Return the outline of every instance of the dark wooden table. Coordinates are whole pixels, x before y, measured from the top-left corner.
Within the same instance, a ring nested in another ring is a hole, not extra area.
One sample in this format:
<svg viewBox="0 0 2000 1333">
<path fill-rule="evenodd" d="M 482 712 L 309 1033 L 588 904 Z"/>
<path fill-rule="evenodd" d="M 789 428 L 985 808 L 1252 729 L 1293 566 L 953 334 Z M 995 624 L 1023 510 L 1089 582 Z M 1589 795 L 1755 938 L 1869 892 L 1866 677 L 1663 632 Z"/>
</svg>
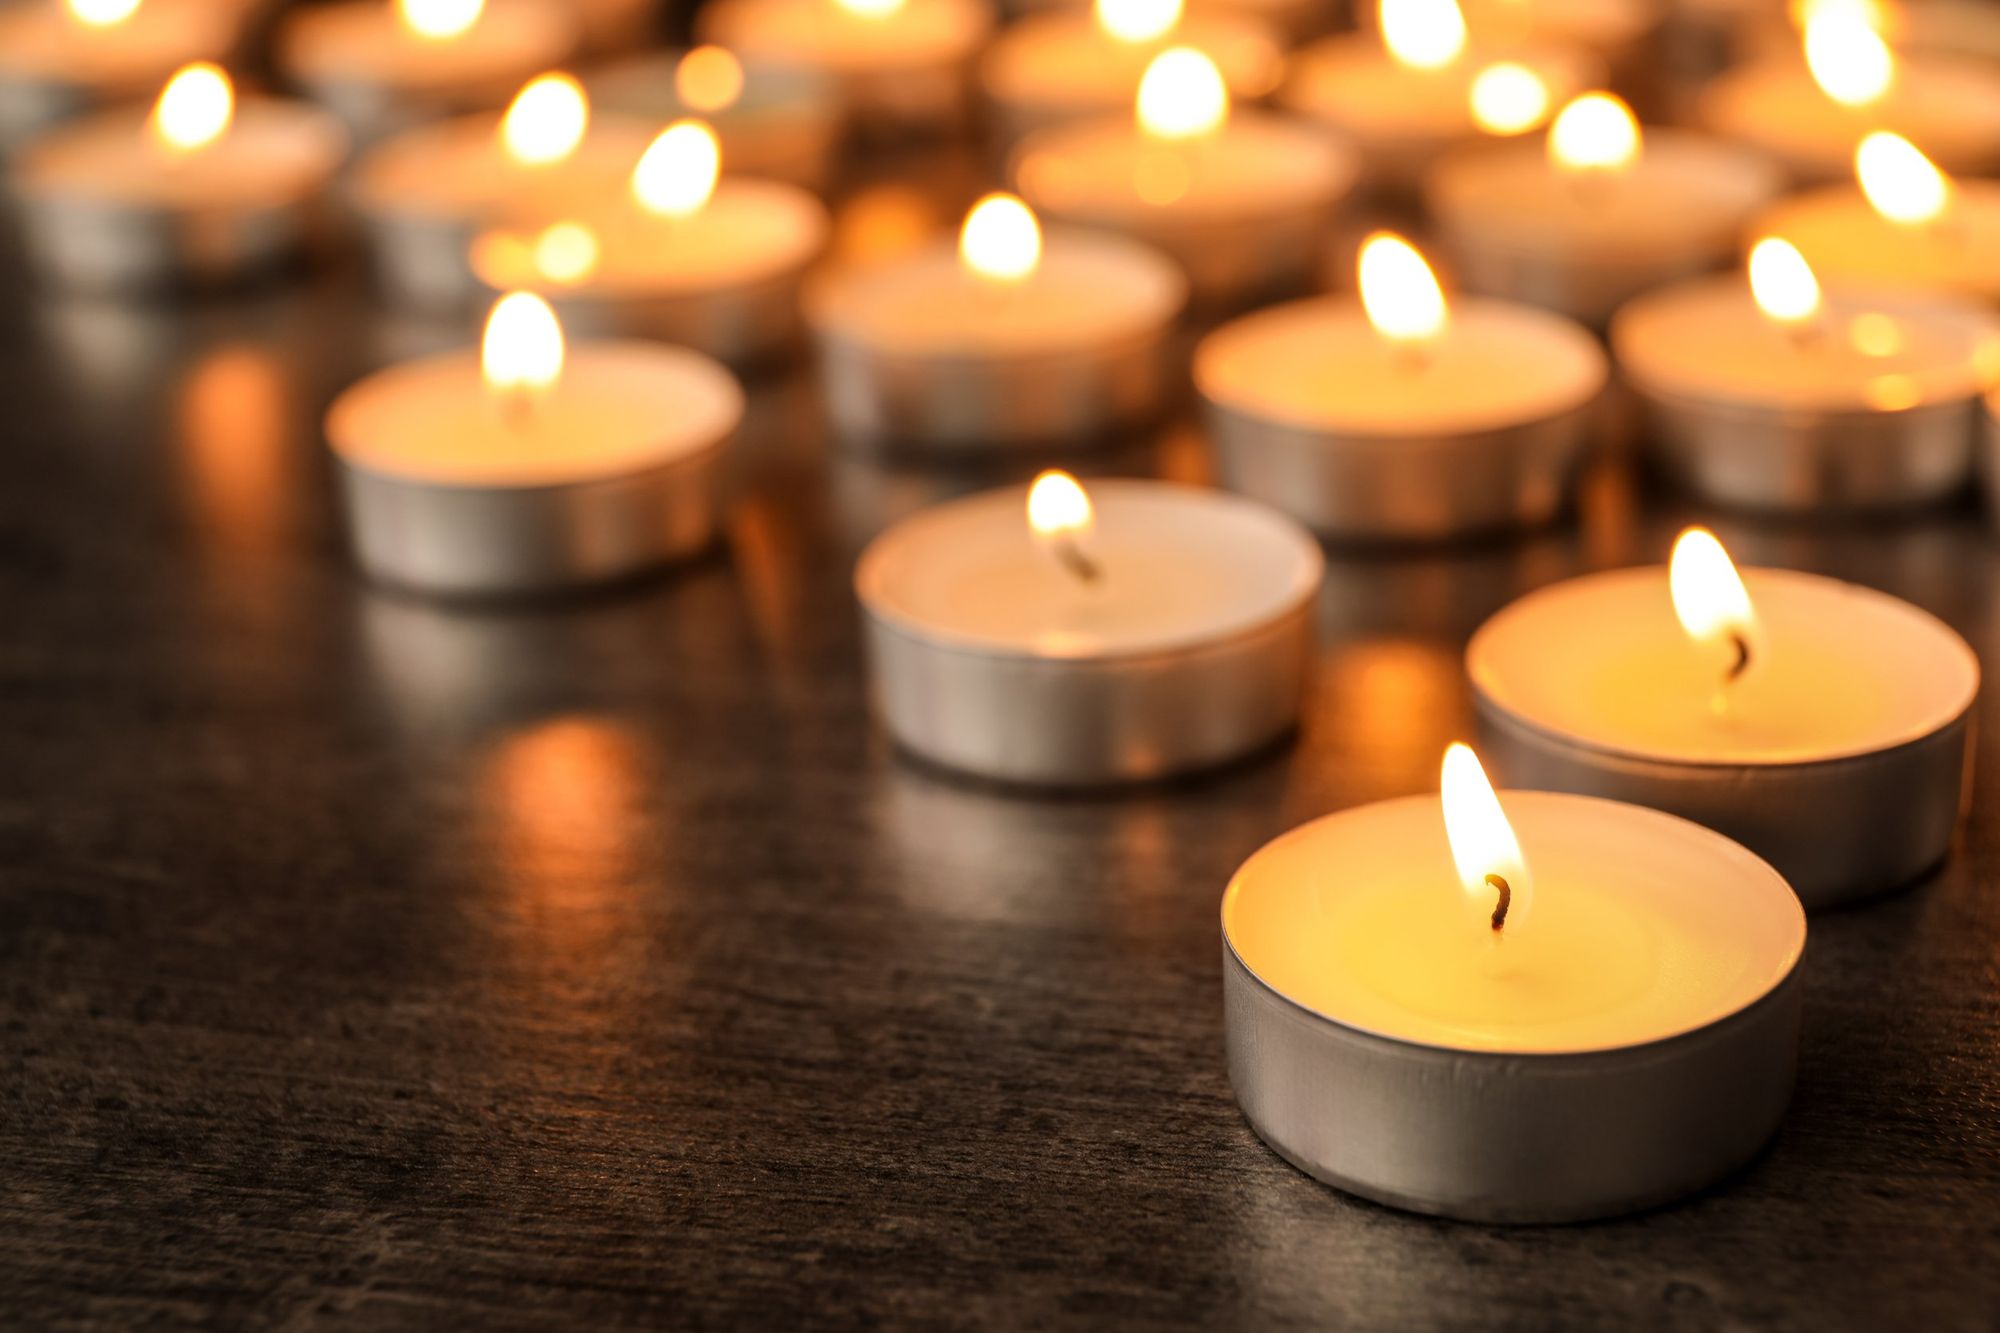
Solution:
<svg viewBox="0 0 2000 1333">
<path fill-rule="evenodd" d="M 897 512 L 973 482 L 828 453 L 803 375 L 760 383 L 725 546 L 710 560 L 617 595 L 514 611 L 450 611 L 369 589 L 346 566 L 316 421 L 330 395 L 362 370 L 435 340 L 371 311 L 352 272 L 269 298 L 152 311 L 32 298 L 15 272 L 0 305 L 0 938 L 0 1323 L 21 1327 L 168 1325 L 413 1327 L 1168 1324 L 1224 1326 L 1990 1329 L 2000 1323 L 2000 754 L 1988 728 L 1971 827 L 1946 870 L 1903 895 L 1813 920 L 1802 1082 L 1776 1145 L 1727 1188 L 1651 1216 L 1571 1229 L 1495 1229 L 1422 1220 L 1342 1197 L 1282 1164 L 1239 1119 L 1222 1067 L 1217 908 L 1225 878 L 1262 841 L 1317 813 L 1433 786 L 1440 748 L 1469 728 L 1459 651 L 1481 618 L 1527 589 L 1588 568 L 1660 560 L 1684 511 L 1619 463 L 1595 469 L 1575 523 L 1521 541 L 1442 553 L 1333 557 L 1320 617 L 1327 643 L 1302 735 L 1280 752 L 1195 783 L 1109 798 L 1029 800 L 948 781 L 898 760 L 867 721 L 848 571 L 859 545 Z M 1739 556 L 1860 579 L 1937 611 L 2000 661 L 2000 547 L 1971 507 L 1897 525 L 1796 529 L 1717 524 Z M 851 211 L 850 244 L 873 244 L 947 214 L 892 188 Z M 1199 478 L 1203 442 L 1181 426 L 1102 465 Z"/>
</svg>

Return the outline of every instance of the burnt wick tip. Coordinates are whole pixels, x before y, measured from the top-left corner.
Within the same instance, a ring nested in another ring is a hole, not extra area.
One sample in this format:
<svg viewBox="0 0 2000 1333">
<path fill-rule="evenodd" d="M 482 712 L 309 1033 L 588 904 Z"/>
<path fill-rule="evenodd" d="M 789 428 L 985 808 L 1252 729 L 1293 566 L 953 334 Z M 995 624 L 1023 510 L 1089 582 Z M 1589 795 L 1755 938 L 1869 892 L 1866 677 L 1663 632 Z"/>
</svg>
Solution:
<svg viewBox="0 0 2000 1333">
<path fill-rule="evenodd" d="M 1751 652 L 1747 638 L 1741 634 L 1732 634 L 1730 638 L 1736 657 L 1725 678 L 1732 683 L 1741 677 L 1750 664 Z"/>
<path fill-rule="evenodd" d="M 1497 902 L 1491 917 L 1491 928 L 1497 932 L 1502 930 L 1511 904 L 1511 888 L 1505 878 L 1495 873 L 1489 873 L 1484 878 L 1486 883 L 1496 889 L 1498 895 Z"/>
<path fill-rule="evenodd" d="M 1101 577 L 1101 571 L 1098 565 L 1082 552 L 1074 542 L 1062 541 L 1055 545 L 1054 550 L 1058 560 L 1068 572 L 1085 584 L 1095 584 Z"/>
</svg>

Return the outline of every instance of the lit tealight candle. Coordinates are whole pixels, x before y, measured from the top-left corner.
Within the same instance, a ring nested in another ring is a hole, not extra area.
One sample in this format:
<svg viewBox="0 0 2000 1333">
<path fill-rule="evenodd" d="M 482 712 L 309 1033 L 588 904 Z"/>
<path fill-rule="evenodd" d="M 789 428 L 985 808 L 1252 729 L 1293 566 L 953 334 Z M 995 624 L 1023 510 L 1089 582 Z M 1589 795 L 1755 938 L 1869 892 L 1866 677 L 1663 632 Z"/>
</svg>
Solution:
<svg viewBox="0 0 2000 1333">
<path fill-rule="evenodd" d="M 1362 244 L 1359 266 L 1360 298 L 1318 298 L 1275 307 L 1227 324 L 1197 347 L 1193 374 L 1214 437 L 1221 476 L 1228 485 L 1290 512 L 1326 536 L 1357 540 L 1440 539 L 1546 521 L 1564 504 L 1586 440 L 1590 410 L 1607 381 L 1607 363 L 1594 338 L 1573 321 L 1532 307 L 1483 299 L 1462 299 L 1448 306 L 1424 258 L 1397 236 L 1379 232 Z"/>
<path fill-rule="evenodd" d="M 121 108 L 98 113 L 30 141 L 16 166 L 15 187 L 25 239 L 39 267 L 62 282 L 98 290 L 231 281 L 270 271 L 300 256 L 320 231 L 328 183 L 347 155 L 347 139 L 338 122 L 310 105 L 262 98 L 238 100 L 228 75 L 213 64 L 196 63 L 170 78 L 151 109 Z"/>
<path fill-rule="evenodd" d="M 993 780 L 1048 786 L 1085 786 L 1154 779 L 1228 762 L 1274 741 L 1294 725 L 1310 669 L 1313 603 L 1324 563 L 1310 535 L 1263 507 L 1216 492 L 1140 480 L 1095 482 L 1088 493 L 1067 473 L 1049 472 L 1025 492 L 1016 487 L 936 506 L 898 524 L 869 545 L 856 570 L 856 588 L 867 617 L 873 702 L 888 733 L 904 748 L 933 763 Z"/>
<path fill-rule="evenodd" d="M 1906 138 L 1878 130 L 1862 140 L 1854 155 L 1858 186 L 1830 186 L 1781 200 L 1756 225 L 1757 234 L 1778 237 L 1795 246 L 1815 270 L 1834 281 L 1869 286 L 1956 292 L 1991 303 L 2000 302 L 2000 182 L 1951 180 Z"/>
<path fill-rule="evenodd" d="M 1848 174 L 1857 142 L 1873 130 L 1889 130 L 1909 139 L 1948 170 L 1972 175 L 2000 167 L 2000 83 L 1978 62 L 1937 55 L 1894 55 L 1873 25 L 1867 8 L 1850 3 L 1822 3 L 1807 11 L 1803 35 L 1804 61 L 1789 55 L 1752 62 L 1721 76 L 1703 92 L 1699 113 L 1703 124 L 1714 132 L 1768 152 L 1801 183 L 1832 182 Z"/>
<path fill-rule="evenodd" d="M 729 48 L 745 58 L 820 74 L 834 81 L 853 124 L 865 131 L 890 135 L 955 133 L 965 125 L 973 63 L 992 29 L 993 15 L 985 0 L 719 0 L 701 9 L 696 28 L 703 41 Z"/>
<path fill-rule="evenodd" d="M 1590 575 L 1538 591 L 1502 610 L 1472 638 L 1466 666 L 1499 771 L 1512 784 L 1629 800 L 1672 812 L 1726 833 L 1773 863 L 1812 908 L 1903 886 L 1946 856 L 1957 822 L 1980 666 L 1970 647 L 1948 627 L 1912 605 L 1866 588 L 1788 570 L 1735 568 L 1710 532 L 1692 528 L 1676 543 L 1670 566 Z"/>
<path fill-rule="evenodd" d="M 1225 12 L 1184 14 L 1182 0 L 1097 0 L 1092 10 L 1061 10 L 1026 18 L 1005 31 L 988 51 L 981 65 L 981 88 L 997 113 L 1003 142 L 1012 143 L 1030 132 L 1062 123 L 1105 116 L 1129 108 L 1153 59 L 1170 47 L 1187 47 L 1204 53 L 1215 65 L 1232 98 L 1257 101 L 1275 90 L 1282 72 L 1283 51 L 1273 33 L 1255 20 Z"/>
<path fill-rule="evenodd" d="M 366 144 L 419 123 L 453 113 L 485 110 L 499 105 L 530 76 L 568 60 L 577 48 L 578 28 L 571 10 L 550 0 L 341 0 L 303 8 L 288 15 L 277 35 L 276 60 L 287 77 L 346 120 L 357 141 Z"/>
<path fill-rule="evenodd" d="M 1236 872 L 1222 899 L 1225 1016 L 1230 1079 L 1250 1126 L 1288 1161 L 1329 1184 L 1398 1207 L 1473 1221 L 1575 1222 L 1643 1209 L 1699 1191 L 1750 1161 L 1777 1128 L 1790 1096 L 1797 1056 L 1805 918 L 1786 881 L 1749 851 L 1704 827 L 1635 805 L 1547 791 L 1494 791 L 1471 749 L 1454 744 L 1445 756 L 1440 794 L 1387 801 L 1328 815 L 1268 843 Z"/>
<path fill-rule="evenodd" d="M 1341 132 L 1360 149 L 1368 181 L 1399 193 L 1415 190 L 1428 166 L 1446 149 L 1484 136 L 1522 134 L 1543 125 L 1550 110 L 1604 77 L 1593 58 L 1571 48 L 1524 44 L 1486 49 L 1469 45 L 1464 18 L 1454 0 L 1380 0 L 1379 33 L 1346 34 L 1325 39 L 1297 53 L 1281 99 L 1286 105 Z"/>
<path fill-rule="evenodd" d="M 494 304 L 480 350 L 448 353 L 399 364 L 365 378 L 336 398 L 325 429 L 341 476 L 352 543 L 362 569 L 382 582 L 446 596 L 485 596 L 542 593 L 631 575 L 705 548 L 716 529 L 720 459 L 744 412 L 743 392 L 725 369 L 699 353 L 649 342 L 600 340 L 567 347 L 557 318 L 539 296 L 514 292 Z"/>
<path fill-rule="evenodd" d="M 1187 282 L 1168 258 L 1122 238 L 1080 231 L 1043 233 L 1032 211 L 1015 196 L 996 193 L 970 210 L 956 246 L 941 243 L 889 260 L 837 271 L 807 288 L 805 314 L 820 351 L 829 410 L 838 433 L 846 439 L 963 451 L 1095 439 L 1155 416 L 1166 390 L 1168 336 L 1187 300 Z"/>
<path fill-rule="evenodd" d="M 655 338 L 697 348 L 732 364 L 750 363 L 795 346 L 799 335 L 799 289 L 806 269 L 824 250 L 830 226 L 825 208 L 806 190 L 778 182 L 719 177 L 722 152 L 708 124 L 687 118 L 664 129 L 637 162 L 627 190 L 613 200 L 565 200 L 551 205 L 566 215 L 544 225 L 488 232 L 474 243 L 471 265 L 482 282 L 493 291 L 532 289 L 553 300 L 567 324 L 596 331 Z"/>
<path fill-rule="evenodd" d="M 237 39 L 239 25 L 227 12 L 197 0 L 28 0 L 0 7 L 0 152 L 10 151 L 32 135 L 64 121 L 111 104 L 143 99 L 156 91 L 177 68 L 198 61 L 223 59 Z"/>
<path fill-rule="evenodd" d="M 1133 112 L 1045 129 L 1024 141 L 1012 169 L 1024 198 L 1054 219 L 1135 236 L 1172 256 L 1188 273 L 1196 299 L 1208 304 L 1239 305 L 1252 297 L 1298 290 L 1310 284 L 1327 230 L 1352 187 L 1359 168 L 1353 154 L 1319 128 L 1301 120 L 1232 108 L 1226 82 L 1212 59 L 1193 47 L 1173 46 L 1154 56 L 1139 83 Z"/>
<path fill-rule="evenodd" d="M 1801 512 L 1889 508 L 1927 503 L 1962 489 L 1970 475 L 1979 395 L 2000 375 L 2000 322 L 1973 302 L 1944 295 L 1877 291 L 1825 292 L 1798 251 L 1781 239 L 1764 238 L 1751 253 L 1747 284 L 1737 275 L 1694 281 L 1641 296 L 1617 313 L 1610 341 L 1625 378 L 1649 409 L 1661 457 L 1684 482 L 1709 499 L 1750 508 Z"/>
<path fill-rule="evenodd" d="M 1726 142 L 1670 130 L 1641 131 L 1629 108 L 1612 94 L 1588 93 L 1570 102 L 1555 118 L 1543 143 L 1508 141 L 1467 147 L 1444 158 L 1426 180 L 1426 201 L 1468 289 L 1545 306 L 1599 326 L 1627 299 L 1663 282 L 1698 274 L 1731 263 L 1746 219 L 1776 193 L 1780 178 L 1758 155 Z"/>
<path fill-rule="evenodd" d="M 548 72 L 526 81 L 503 112 L 456 117 L 396 134 L 361 157 L 353 174 L 351 198 L 382 288 L 399 305 L 458 310 L 481 293 L 469 263 L 469 248 L 480 230 L 517 216 L 538 214 L 567 201 L 615 194 L 652 138 L 655 126 L 628 116 L 594 114 L 584 88 L 570 74 Z"/>
</svg>

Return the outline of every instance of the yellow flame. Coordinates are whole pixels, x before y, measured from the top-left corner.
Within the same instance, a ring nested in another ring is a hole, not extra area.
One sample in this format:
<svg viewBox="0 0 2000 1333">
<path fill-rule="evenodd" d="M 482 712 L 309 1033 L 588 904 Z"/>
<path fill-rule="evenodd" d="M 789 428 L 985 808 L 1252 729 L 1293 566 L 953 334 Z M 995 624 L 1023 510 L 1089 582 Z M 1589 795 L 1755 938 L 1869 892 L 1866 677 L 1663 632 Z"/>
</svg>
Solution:
<svg viewBox="0 0 2000 1333">
<path fill-rule="evenodd" d="M 1845 106 L 1862 107 L 1878 101 L 1888 90 L 1895 76 L 1894 58 L 1884 40 L 1859 12 L 1844 7 L 1819 9 L 1807 21 L 1804 33 L 1804 53 L 1812 78 L 1829 98 Z"/>
<path fill-rule="evenodd" d="M 1608 93 L 1588 93 L 1575 98 L 1563 108 L 1550 127 L 1547 146 L 1550 160 L 1558 169 L 1574 172 L 1617 172 L 1629 169 L 1641 152 L 1641 134 L 1637 120 L 1624 100 Z"/>
<path fill-rule="evenodd" d="M 596 268 L 601 251 L 597 236 L 590 227 L 578 221 L 559 221 L 543 229 L 535 238 L 532 251 L 532 261 L 536 271 L 553 282 L 564 285 L 574 284 L 588 277 Z"/>
<path fill-rule="evenodd" d="M 1794 245 L 1779 238 L 1765 238 L 1755 244 L 1748 261 L 1749 280 L 1755 302 L 1768 317 L 1782 324 L 1799 325 L 1816 319 L 1821 303 L 1820 287 L 1811 269 Z"/>
<path fill-rule="evenodd" d="M 1534 887 L 1517 838 L 1475 752 L 1463 743 L 1452 743 L 1445 752 L 1440 779 L 1441 801 L 1448 843 L 1462 887 L 1482 916 L 1490 913 L 1498 896 L 1497 887 L 1488 882 L 1488 875 L 1499 877 L 1507 883 L 1510 901 L 1506 915 L 1506 928 L 1514 930 L 1529 913 Z"/>
<path fill-rule="evenodd" d="M 1087 537 L 1094 528 L 1094 510 L 1085 490 L 1071 474 L 1060 470 L 1046 470 L 1038 475 L 1029 489 L 1026 508 L 1029 527 L 1038 538 L 1076 540 Z"/>
<path fill-rule="evenodd" d="M 1205 53 L 1190 47 L 1174 47 L 1160 53 L 1147 66 L 1138 90 L 1136 106 L 1139 125 L 1146 134 L 1161 139 L 1190 139 L 1214 133 L 1226 121 L 1229 110 L 1229 94 L 1217 66 Z"/>
<path fill-rule="evenodd" d="M 229 77 L 220 67 L 205 61 L 185 66 L 173 75 L 157 100 L 149 121 L 155 138 L 174 151 L 190 152 L 211 144 L 228 130 L 234 113 L 234 91 Z"/>
<path fill-rule="evenodd" d="M 1698 526 L 1683 530 L 1672 549 L 1669 567 L 1669 590 L 1676 616 L 1691 640 L 1734 665 L 1738 658 L 1739 643 L 1745 652 L 1754 640 L 1757 623 L 1752 603 L 1737 569 L 1712 531 Z"/>
<path fill-rule="evenodd" d="M 1041 249 L 1040 227 L 1031 209 L 1015 195 L 995 192 L 980 199 L 969 212 L 962 227 L 959 246 L 962 263 L 981 276 L 1001 282 L 1017 282 L 1031 275 L 1039 264 Z"/>
<path fill-rule="evenodd" d="M 1157 40 L 1176 27 L 1182 16 L 1185 0 L 1096 0 L 1094 11 L 1097 24 L 1107 34 L 1118 41 L 1139 44 Z"/>
<path fill-rule="evenodd" d="M 631 175 L 631 192 L 641 208 L 660 217 L 681 218 L 700 212 L 713 194 L 720 171 L 720 147 L 714 132 L 704 121 L 684 118 L 669 125 L 650 144 Z"/>
<path fill-rule="evenodd" d="M 907 0 L 834 0 L 835 5 L 844 12 L 859 18 L 874 20 L 885 19 L 901 11 Z"/>
<path fill-rule="evenodd" d="M 73 21 L 86 28 L 97 29 L 113 28 L 129 19 L 138 8 L 140 0 L 64 0 L 65 10 Z"/>
<path fill-rule="evenodd" d="M 743 67 L 735 55 L 720 46 L 704 45 L 688 51 L 676 65 L 675 85 L 678 98 L 689 109 L 706 114 L 722 110 L 734 105 L 742 93 L 745 77 Z"/>
<path fill-rule="evenodd" d="M 1446 327 L 1448 312 L 1438 280 L 1420 253 L 1404 239 L 1390 232 L 1374 232 L 1364 241 L 1360 251 L 1358 283 L 1365 316 L 1381 336 L 1399 344 L 1423 344 L 1436 338 Z"/>
<path fill-rule="evenodd" d="M 1852 16 L 1879 33 L 1887 33 L 1893 16 L 1879 0 L 1792 0 L 1787 7 L 1789 19 L 1795 29 L 1802 32 L 1815 16 L 1832 14 L 1844 14 Z"/>
<path fill-rule="evenodd" d="M 1469 91 L 1469 104 L 1474 120 L 1483 131 L 1497 135 L 1516 135 L 1527 131 L 1540 123 L 1547 114 L 1549 99 L 1548 89 L 1537 73 L 1528 67 L 1514 62 L 1500 62 L 1484 67 L 1474 79 Z"/>
<path fill-rule="evenodd" d="M 518 290 L 502 296 L 493 306 L 485 325 L 481 353 L 482 376 L 489 389 L 497 392 L 544 391 L 559 379 L 564 361 L 564 337 L 554 312 L 542 297 Z"/>
<path fill-rule="evenodd" d="M 504 150 L 510 159 L 525 166 L 548 166 L 567 159 L 582 141 L 589 124 L 589 103 L 580 82 L 566 73 L 548 73 L 531 80 L 517 94 L 503 116 L 500 133 Z"/>
<path fill-rule="evenodd" d="M 1455 0 L 1379 0 L 1379 27 L 1385 47 L 1397 62 L 1410 68 L 1433 70 L 1447 67 L 1460 56 L 1465 48 L 1467 33 L 1464 16 Z"/>
<path fill-rule="evenodd" d="M 484 6 L 484 0 L 395 0 L 399 19 L 406 30 L 421 38 L 440 41 L 455 38 L 467 31 L 480 19 Z"/>
<path fill-rule="evenodd" d="M 1855 166 L 1860 188 L 1875 211 L 1891 221 L 1908 225 L 1928 223 L 1940 217 L 1949 205 L 1952 189 L 1950 179 L 1907 139 L 1884 130 L 1868 134 L 1856 148 Z"/>
</svg>

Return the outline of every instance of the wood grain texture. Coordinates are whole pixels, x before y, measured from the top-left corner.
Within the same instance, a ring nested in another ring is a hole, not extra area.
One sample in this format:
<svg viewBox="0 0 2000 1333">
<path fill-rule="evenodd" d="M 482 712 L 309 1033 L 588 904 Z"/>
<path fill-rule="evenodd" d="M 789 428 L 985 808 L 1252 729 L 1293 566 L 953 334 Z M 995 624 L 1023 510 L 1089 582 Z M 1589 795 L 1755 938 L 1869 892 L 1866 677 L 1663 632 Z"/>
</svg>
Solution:
<svg viewBox="0 0 2000 1333">
<path fill-rule="evenodd" d="M 1584 569 L 1660 559 L 1684 509 L 1651 499 L 1623 464 L 1597 471 L 1575 524 L 1517 542 L 1403 557 L 1334 554 L 1320 616 L 1327 647 L 1297 742 L 1229 772 L 1169 788 L 1100 799 L 1023 800 L 923 773 L 890 754 L 865 717 L 849 571 L 858 545 L 892 515 L 968 481 L 826 452 L 803 379 L 760 384 L 726 544 L 712 559 L 641 587 L 560 607 L 451 612 L 365 588 L 343 563 L 316 415 L 351 376 L 431 338 L 368 313 L 343 274 L 301 294 L 152 314 L 26 298 L 17 274 L 0 309 L 0 617 L 0 1323 L 21 1327 L 1221 1326 L 1225 1327 L 1991 1329 L 2000 1317 L 2000 754 L 1987 727 L 1971 824 L 1952 863 L 1908 894 L 1814 919 L 1803 1071 L 1794 1109 L 1773 1149 L 1725 1190 L 1655 1214 L 1586 1228 L 1498 1229 L 1419 1220 L 1317 1186 L 1264 1150 L 1236 1113 L 1222 1064 L 1217 909 L 1226 875 L 1265 839 L 1317 813 L 1432 786 L 1439 749 L 1470 724 L 1458 653 L 1480 619 L 1523 591 Z M 1739 556 L 1859 579 L 1934 609 L 2000 661 L 2000 551 L 1969 508 L 1902 524 L 1813 529 L 1717 524 Z M 1199 476 L 1202 442 L 1182 427 L 1100 466 Z"/>
</svg>

